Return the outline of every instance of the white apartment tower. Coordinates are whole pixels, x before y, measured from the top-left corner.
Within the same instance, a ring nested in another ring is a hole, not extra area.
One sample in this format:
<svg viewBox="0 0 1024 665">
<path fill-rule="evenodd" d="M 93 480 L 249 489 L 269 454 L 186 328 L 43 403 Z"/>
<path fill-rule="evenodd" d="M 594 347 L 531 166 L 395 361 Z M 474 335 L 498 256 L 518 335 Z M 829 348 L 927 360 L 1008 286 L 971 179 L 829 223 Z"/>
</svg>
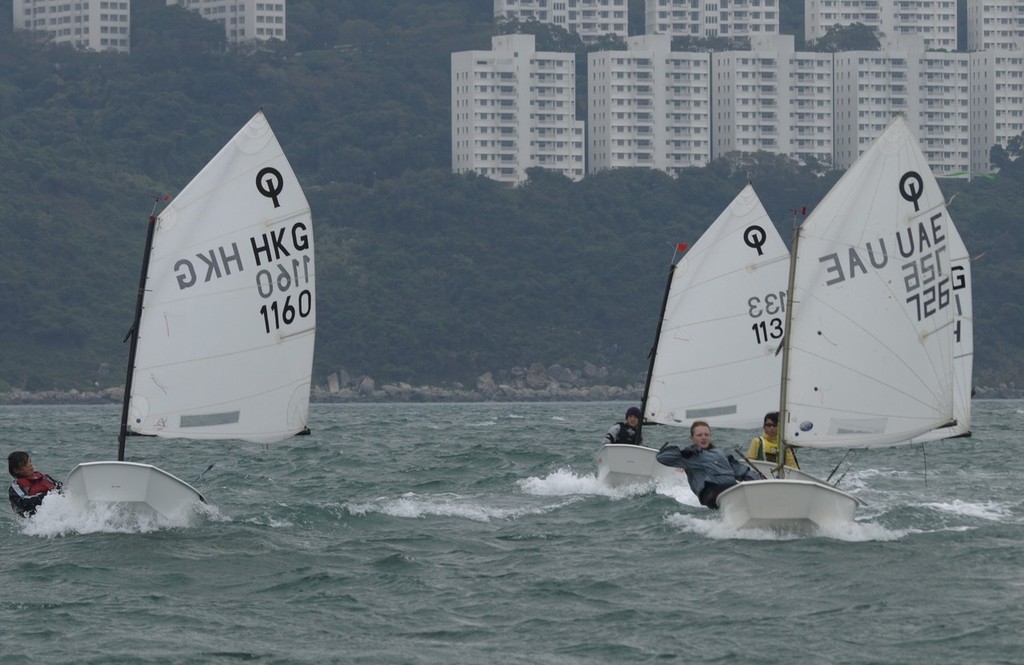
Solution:
<svg viewBox="0 0 1024 665">
<path fill-rule="evenodd" d="M 1007 146 L 1009 140 L 1024 133 L 1024 50 L 1007 50 L 999 49 L 968 54 L 971 60 L 971 82 L 970 97 L 971 119 L 971 167 L 973 172 L 991 172 L 990 150 L 995 145 Z"/>
<path fill-rule="evenodd" d="M 879 136 L 895 114 L 903 113 L 919 140 L 923 152 L 936 176 L 968 174 L 970 167 L 970 65 L 968 53 L 925 52 L 921 38 L 903 37 L 897 41 L 883 44 L 883 51 L 856 51 L 835 53 L 835 151 L 837 168 L 846 168 Z"/>
<path fill-rule="evenodd" d="M 589 54 L 588 88 L 589 172 L 625 167 L 650 167 L 676 176 L 684 168 L 705 166 L 710 159 L 710 116 L 709 55 L 705 53 L 672 52 L 670 35 L 646 35 L 627 38 L 628 51 L 603 51 Z"/>
<path fill-rule="evenodd" d="M 492 50 L 455 52 L 451 56 L 452 139 L 452 170 L 456 173 L 475 172 L 501 182 L 518 185 L 527 179 L 526 169 L 540 167 L 558 172 L 574 180 L 582 179 L 585 167 L 584 123 L 576 120 L 575 55 L 570 53 L 537 52 L 533 35 L 505 35 L 492 37 Z"/>
<path fill-rule="evenodd" d="M 805 38 L 809 41 L 818 39 L 825 35 L 830 27 L 847 26 L 859 23 L 872 28 L 885 37 L 894 38 L 906 35 L 921 35 L 927 48 L 954 51 L 957 47 L 957 0 L 805 0 Z"/>
<path fill-rule="evenodd" d="M 828 53 L 800 52 L 794 51 L 794 36 L 776 35 L 752 39 L 750 51 L 731 51 L 712 54 L 711 67 L 713 126 L 713 159 L 731 152 L 767 152 L 787 155 L 805 162 L 810 158 L 829 166 L 833 162 L 832 56 Z"/>
<path fill-rule="evenodd" d="M 779 11 L 778 0 L 645 0 L 645 34 L 665 34 L 673 36 L 700 38 L 725 37 L 750 37 L 779 34 Z"/>
<path fill-rule="evenodd" d="M 1012 51 L 1024 49 L 1024 0 L 966 0 L 967 18 L 967 47 L 970 52 L 986 50 L 1003 50 Z"/>
<path fill-rule="evenodd" d="M 13 28 L 47 32 L 54 43 L 67 43 L 81 50 L 130 52 L 130 0 L 104 1 L 88 0 L 13 0 Z"/>
<path fill-rule="evenodd" d="M 227 41 L 232 44 L 255 40 L 286 40 L 286 0 L 267 1 L 259 0 L 166 0 L 166 5 L 178 5 L 200 14 L 203 18 L 220 23 L 224 28 Z"/>
<path fill-rule="evenodd" d="M 614 35 L 623 39 L 628 36 L 628 0 L 494 0 L 493 11 L 495 17 L 513 19 L 523 22 L 535 21 L 557 25 L 579 36 L 586 44 L 608 35 Z"/>
</svg>

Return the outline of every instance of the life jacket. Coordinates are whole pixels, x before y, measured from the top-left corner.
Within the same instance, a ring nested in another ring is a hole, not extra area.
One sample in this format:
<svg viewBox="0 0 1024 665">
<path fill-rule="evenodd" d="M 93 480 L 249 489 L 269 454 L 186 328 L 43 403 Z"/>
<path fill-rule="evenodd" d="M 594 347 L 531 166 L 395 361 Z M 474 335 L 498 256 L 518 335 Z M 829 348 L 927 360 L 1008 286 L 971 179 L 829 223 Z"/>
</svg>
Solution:
<svg viewBox="0 0 1024 665">
<path fill-rule="evenodd" d="M 619 429 L 614 443 L 629 444 L 640 445 L 641 441 L 636 428 L 630 427 L 626 422 L 618 422 Z"/>
<path fill-rule="evenodd" d="M 56 483 L 48 476 L 40 472 L 35 472 L 29 476 L 16 478 L 17 485 L 24 491 L 26 496 L 33 496 L 46 493 L 56 488 Z"/>
<path fill-rule="evenodd" d="M 770 462 L 778 462 L 779 443 L 770 441 L 762 435 L 757 438 L 761 441 L 760 454 L 760 458 Z"/>
</svg>

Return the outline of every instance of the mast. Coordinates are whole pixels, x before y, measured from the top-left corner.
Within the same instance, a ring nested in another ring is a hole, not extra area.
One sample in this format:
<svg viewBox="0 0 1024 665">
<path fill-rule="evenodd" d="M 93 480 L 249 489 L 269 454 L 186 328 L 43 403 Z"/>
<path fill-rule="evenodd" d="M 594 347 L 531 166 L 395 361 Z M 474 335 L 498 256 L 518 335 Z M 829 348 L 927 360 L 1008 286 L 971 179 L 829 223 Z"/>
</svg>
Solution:
<svg viewBox="0 0 1024 665">
<path fill-rule="evenodd" d="M 793 236 L 786 296 L 786 313 L 783 338 L 781 379 L 780 383 L 779 442 L 778 472 L 781 479 L 785 477 L 786 441 L 788 415 L 787 410 L 787 400 L 788 370 L 791 341 L 791 328 L 793 316 L 793 310 L 795 279 L 800 226 L 796 222 L 796 211 L 794 211 L 794 223 Z"/>
<path fill-rule="evenodd" d="M 661 334 L 669 297 L 676 267 L 674 260 L 669 270 L 658 322 L 654 343 L 649 353 L 650 360 L 641 403 L 641 412 L 642 416 L 638 424 L 638 440 L 642 435 L 642 430 L 644 422 L 646 418 L 646 405 L 648 398 L 658 346 L 660 341 Z"/>
<path fill-rule="evenodd" d="M 124 461 L 125 443 L 128 432 L 128 413 L 131 396 L 135 362 L 138 343 L 138 333 L 142 314 L 144 297 L 156 222 L 155 210 L 157 203 L 155 203 L 153 213 L 149 218 L 144 254 L 138 288 L 134 319 L 129 333 L 130 341 L 129 355 L 127 365 L 118 442 L 118 461 Z"/>
</svg>

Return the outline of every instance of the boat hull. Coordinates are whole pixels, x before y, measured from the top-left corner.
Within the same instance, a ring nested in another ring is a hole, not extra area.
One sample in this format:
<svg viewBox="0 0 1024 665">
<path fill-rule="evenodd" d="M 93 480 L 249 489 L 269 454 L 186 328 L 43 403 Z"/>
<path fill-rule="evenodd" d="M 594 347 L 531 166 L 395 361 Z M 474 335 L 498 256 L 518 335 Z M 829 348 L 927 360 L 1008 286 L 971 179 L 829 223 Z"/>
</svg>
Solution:
<svg viewBox="0 0 1024 665">
<path fill-rule="evenodd" d="M 71 499 L 86 505 L 90 503 L 123 505 L 131 510 L 150 512 L 166 518 L 173 518 L 184 515 L 200 503 L 206 503 L 200 492 L 184 481 L 152 465 L 128 462 L 103 461 L 78 464 L 69 474 L 64 484 L 64 492 Z"/>
<path fill-rule="evenodd" d="M 685 472 L 681 469 L 665 466 L 656 461 L 658 450 L 643 446 L 627 444 L 604 444 L 597 454 L 598 480 L 602 483 L 613 486 L 655 481 L 677 483 L 686 481 Z"/>
<path fill-rule="evenodd" d="M 824 527 L 834 527 L 852 523 L 859 500 L 850 494 L 824 483 L 802 480 L 768 480 L 743 482 L 722 492 L 717 499 L 724 523 L 735 528 L 766 528 L 776 530 L 803 530 Z"/>
</svg>

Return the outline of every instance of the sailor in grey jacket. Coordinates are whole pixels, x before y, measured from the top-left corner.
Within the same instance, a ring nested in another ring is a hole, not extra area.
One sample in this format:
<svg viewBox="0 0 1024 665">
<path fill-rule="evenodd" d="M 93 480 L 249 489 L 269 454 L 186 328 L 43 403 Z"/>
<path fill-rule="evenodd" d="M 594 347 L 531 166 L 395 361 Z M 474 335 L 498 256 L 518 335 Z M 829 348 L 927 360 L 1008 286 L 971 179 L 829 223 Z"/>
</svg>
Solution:
<svg viewBox="0 0 1024 665">
<path fill-rule="evenodd" d="M 717 508 L 717 496 L 723 491 L 741 481 L 759 479 L 757 472 L 750 466 L 717 448 L 712 444 L 710 427 L 705 421 L 695 421 L 691 426 L 691 438 L 693 444 L 682 449 L 675 445 L 667 443 L 662 447 L 656 457 L 657 461 L 664 465 L 684 469 L 691 489 L 699 499 L 701 504 L 713 509 Z"/>
</svg>

